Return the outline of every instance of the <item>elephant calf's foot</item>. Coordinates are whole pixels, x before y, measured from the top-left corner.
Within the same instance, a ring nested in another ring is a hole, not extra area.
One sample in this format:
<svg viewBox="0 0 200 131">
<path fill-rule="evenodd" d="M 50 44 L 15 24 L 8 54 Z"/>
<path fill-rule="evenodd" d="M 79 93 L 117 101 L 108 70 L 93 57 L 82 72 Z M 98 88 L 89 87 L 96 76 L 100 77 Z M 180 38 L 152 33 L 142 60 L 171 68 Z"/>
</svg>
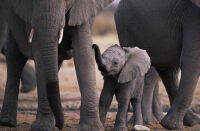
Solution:
<svg viewBox="0 0 200 131">
<path fill-rule="evenodd" d="M 8 116 L 2 116 L 1 114 L 0 119 L 0 126 L 5 126 L 12 127 L 16 127 L 17 123 L 16 119 L 13 118 Z"/>
<path fill-rule="evenodd" d="M 186 126 L 190 126 L 190 127 L 200 123 L 200 116 L 192 111 L 193 110 L 189 109 L 185 116 L 183 120 L 184 125 Z"/>
<path fill-rule="evenodd" d="M 81 120 L 81 122 L 80 122 L 78 127 L 78 131 L 104 131 L 104 128 L 101 122 L 99 121 L 101 120 L 95 119 L 84 119 L 86 120 Z"/>
<path fill-rule="evenodd" d="M 133 131 L 149 131 L 151 130 L 147 127 L 142 125 L 135 125 L 133 129 L 135 130 Z"/>
<path fill-rule="evenodd" d="M 174 130 L 182 130 L 184 128 L 183 124 L 183 120 L 179 119 L 177 119 L 176 115 L 172 115 L 168 113 L 161 121 L 161 125 L 167 129 Z"/>
<path fill-rule="evenodd" d="M 32 124 L 31 127 L 31 131 L 56 131 L 57 129 L 55 126 L 55 121 L 53 115 L 54 114 L 51 114 L 47 115 L 38 115 L 36 119 Z"/>
<path fill-rule="evenodd" d="M 124 126 L 116 126 L 115 128 L 114 126 L 114 131 L 128 131 L 128 127 Z"/>
<path fill-rule="evenodd" d="M 162 114 L 156 114 L 154 115 L 155 119 L 159 122 L 161 122 L 162 118 L 164 117 L 164 113 L 160 113 Z"/>
<path fill-rule="evenodd" d="M 148 125 L 153 125 L 153 122 L 155 122 L 155 119 L 154 119 L 152 114 L 148 113 L 150 114 L 143 115 L 143 124 Z"/>
</svg>

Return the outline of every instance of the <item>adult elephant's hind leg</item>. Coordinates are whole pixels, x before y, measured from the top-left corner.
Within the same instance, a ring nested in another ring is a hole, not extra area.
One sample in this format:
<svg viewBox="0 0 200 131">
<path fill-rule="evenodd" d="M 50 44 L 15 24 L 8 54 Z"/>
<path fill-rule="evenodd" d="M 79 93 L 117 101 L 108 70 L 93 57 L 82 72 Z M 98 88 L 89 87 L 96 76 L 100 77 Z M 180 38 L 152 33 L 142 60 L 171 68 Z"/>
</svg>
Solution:
<svg viewBox="0 0 200 131">
<path fill-rule="evenodd" d="M 183 120 L 183 124 L 186 126 L 193 126 L 200 123 L 200 118 L 199 114 L 197 114 L 194 112 L 193 112 L 191 108 L 190 108 L 185 115 Z"/>
<path fill-rule="evenodd" d="M 23 54 L 20 53 L 14 39 L 10 36 L 7 42 L 6 52 L 7 70 L 7 80 L 4 98 L 3 105 L 0 116 L 0 125 L 3 126 L 7 126 L 11 127 L 16 126 L 17 122 L 16 118 L 17 116 L 18 99 L 19 87 L 21 72 L 23 68 L 27 61 Z"/>
<path fill-rule="evenodd" d="M 163 126 L 168 129 L 172 129 L 174 130 L 179 129 L 183 129 L 183 118 L 185 115 L 185 114 L 189 108 L 193 98 L 193 94 L 197 83 L 199 74 L 196 73 L 196 71 L 192 71 L 191 69 L 185 68 L 187 69 L 183 69 L 181 75 L 180 87 L 179 87 L 177 95 L 172 104 L 171 108 L 167 114 L 162 120 L 161 122 L 162 126 Z"/>
<path fill-rule="evenodd" d="M 81 97 L 80 119 L 78 130 L 85 131 L 99 131 L 104 129 L 102 124 L 101 123 L 99 118 L 98 101 L 98 97 L 97 93 L 98 91 L 96 85 L 95 63 L 94 58 L 94 52 L 92 48 L 92 39 L 91 35 L 90 26 L 89 24 L 85 24 L 78 27 L 77 28 L 79 29 L 74 29 L 72 33 L 72 44 L 74 52 L 74 60 L 77 78 L 80 87 Z"/>
<path fill-rule="evenodd" d="M 169 98 L 170 104 L 170 105 L 172 104 L 174 100 L 176 95 L 177 95 L 179 83 L 178 85 L 178 79 L 179 67 L 172 67 L 170 68 L 165 68 L 163 69 L 157 68 L 157 70 L 162 80 L 167 92 Z"/>
<path fill-rule="evenodd" d="M 172 129 L 183 129 L 183 119 L 185 115 L 185 113 L 189 120 L 189 118 L 186 113 L 190 107 L 193 97 L 194 92 L 198 81 L 200 70 L 200 62 L 199 64 L 200 58 L 200 38 L 198 37 L 200 34 L 200 25 L 199 14 L 199 10 L 197 7 L 193 7 L 194 11 L 192 11 L 189 13 L 191 16 L 186 17 L 185 24 L 183 27 L 183 47 L 182 49 L 180 65 L 181 65 L 181 78 L 179 87 L 178 92 L 171 106 L 171 108 L 168 113 L 163 119 L 161 123 L 165 128 Z"/>
</svg>

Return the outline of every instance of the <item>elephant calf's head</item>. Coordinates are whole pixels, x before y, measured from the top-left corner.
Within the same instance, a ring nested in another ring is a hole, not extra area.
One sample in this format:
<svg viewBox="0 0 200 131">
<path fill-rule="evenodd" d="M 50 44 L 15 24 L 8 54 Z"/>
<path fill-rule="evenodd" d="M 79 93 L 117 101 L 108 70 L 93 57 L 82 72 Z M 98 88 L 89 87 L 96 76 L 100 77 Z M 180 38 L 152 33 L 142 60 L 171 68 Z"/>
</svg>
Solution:
<svg viewBox="0 0 200 131">
<path fill-rule="evenodd" d="M 104 76 L 109 75 L 111 75 L 118 78 L 118 82 L 121 83 L 125 83 L 130 81 L 134 79 L 138 74 L 142 76 L 144 76 L 150 67 L 150 59 L 146 51 L 138 48 L 137 47 L 133 48 L 125 47 L 121 47 L 117 45 L 112 46 L 105 50 L 103 54 L 101 55 L 99 48 L 97 45 L 93 45 L 93 47 L 95 51 L 95 58 L 99 69 Z"/>
</svg>

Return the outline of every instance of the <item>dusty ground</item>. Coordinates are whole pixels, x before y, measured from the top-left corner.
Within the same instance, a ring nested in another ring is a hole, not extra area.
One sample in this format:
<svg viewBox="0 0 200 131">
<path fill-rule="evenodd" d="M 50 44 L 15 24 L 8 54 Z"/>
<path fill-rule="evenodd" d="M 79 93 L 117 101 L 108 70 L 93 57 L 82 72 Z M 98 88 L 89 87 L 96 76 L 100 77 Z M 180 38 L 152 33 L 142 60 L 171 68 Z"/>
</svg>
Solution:
<svg viewBox="0 0 200 131">
<path fill-rule="evenodd" d="M 30 123 L 32 123 L 35 119 L 35 112 L 32 112 L 32 114 L 20 112 L 18 114 L 17 120 L 18 118 L 18 124 L 16 128 L 0 127 L 0 131 L 29 131 L 30 129 Z M 65 125 L 63 129 L 63 131 L 76 131 L 78 126 L 79 118 L 79 111 L 67 111 L 69 112 L 65 112 Z M 106 124 L 105 131 L 113 131 L 113 128 L 115 117 L 113 116 L 117 113 L 108 113 L 107 118 Z M 149 126 L 149 128 L 153 131 L 166 130 L 160 124 L 156 123 L 154 123 L 153 126 Z M 197 126 L 190 128 L 192 127 L 185 127 L 184 131 L 199 131 L 200 129 L 200 125 L 197 125 Z M 133 125 L 129 124 L 129 130 L 132 131 L 132 126 Z M 130 113 L 129 116 L 130 118 Z"/>
<path fill-rule="evenodd" d="M 80 96 L 78 85 L 76 78 L 74 67 L 73 60 L 65 61 L 61 69 L 59 74 L 61 93 L 62 100 L 62 104 L 65 110 L 65 122 L 66 122 L 65 126 L 64 131 L 71 131 L 76 130 L 78 125 L 79 119 Z M 0 131 L 26 131 L 30 129 L 30 124 L 34 121 L 37 107 L 37 95 L 36 90 L 26 94 L 20 94 L 19 97 L 18 120 L 18 124 L 17 128 L 10 128 L 0 127 Z M 93 30 L 94 34 L 100 34 L 100 35 L 104 34 L 104 37 L 98 35 L 94 37 L 94 43 L 98 44 L 103 52 L 108 46 L 118 43 L 117 34 L 116 36 L 115 28 L 113 25 L 113 16 L 108 16 L 104 18 L 103 23 L 101 22 L 102 16 L 100 15 L 94 25 L 95 30 Z M 6 68 L 5 64 L 0 64 L 0 107 L 2 106 L 4 90 L 5 86 L 6 78 Z M 113 130 L 114 121 L 116 112 L 109 112 L 107 117 L 106 126 L 106 130 Z M 160 94 L 163 104 L 169 104 L 168 98 L 164 88 L 160 81 Z M 102 90 L 103 81 L 102 77 L 96 69 L 97 76 L 96 74 L 97 80 L 97 86 L 100 94 L 101 88 Z M 199 98 L 200 90 L 198 84 L 195 94 L 194 98 L 193 105 L 199 104 L 200 96 Z M 155 123 L 151 128 L 153 130 L 164 130 L 160 125 Z M 200 130 L 200 125 L 192 128 L 187 128 L 184 130 L 196 130 L 196 131 Z M 116 110 L 117 105 L 114 99 L 111 108 Z M 130 124 L 128 129 L 132 129 Z M 110 30 L 113 32 L 111 33 L 106 30 Z M 109 22 L 109 17 L 111 19 Z M 131 114 L 130 112 L 129 118 Z"/>
</svg>

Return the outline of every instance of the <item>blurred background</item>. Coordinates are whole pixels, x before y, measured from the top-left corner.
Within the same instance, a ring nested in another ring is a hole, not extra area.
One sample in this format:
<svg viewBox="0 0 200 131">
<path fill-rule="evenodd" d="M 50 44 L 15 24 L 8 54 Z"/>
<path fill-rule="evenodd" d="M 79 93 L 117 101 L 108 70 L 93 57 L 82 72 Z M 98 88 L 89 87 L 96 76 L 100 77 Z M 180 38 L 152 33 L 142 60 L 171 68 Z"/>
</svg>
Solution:
<svg viewBox="0 0 200 131">
<path fill-rule="evenodd" d="M 76 121 L 73 123 L 77 123 L 79 118 L 80 96 L 79 88 L 78 85 L 75 72 L 73 60 L 69 60 L 64 62 L 60 71 L 59 74 L 60 87 L 62 100 L 62 104 L 65 109 L 65 115 L 70 116 L 71 114 L 73 118 L 69 117 L 67 121 Z M 93 37 L 93 43 L 98 44 L 102 52 L 108 47 L 112 45 L 117 44 L 119 43 L 114 21 L 114 12 L 119 1 L 120 0 L 115 0 L 113 3 L 97 16 L 94 23 L 92 31 Z M 35 90 L 29 93 L 25 94 L 20 93 L 19 98 L 19 113 L 17 114 L 35 114 L 35 112 L 37 108 L 37 93 L 36 88 Z M 6 65 L 1 63 L 0 64 L 0 108 L 2 105 L 4 92 L 5 88 L 6 80 Z M 162 82 L 159 83 L 160 87 L 160 93 L 161 99 L 163 104 L 169 104 L 169 101 L 165 90 L 163 86 Z M 98 92 L 100 94 L 103 85 L 103 81 L 102 77 L 100 73 L 97 69 L 97 66 L 96 68 L 96 73 Z M 195 93 L 193 104 L 199 104 L 200 97 L 199 96 L 200 93 L 199 84 Z M 18 115 L 19 123 L 21 120 L 21 122 L 25 121 L 29 123 L 30 122 L 35 119 L 33 118 L 35 117 L 26 117 L 26 118 L 22 115 Z M 116 109 L 117 105 L 116 101 L 114 100 L 111 108 Z M 72 114 L 67 111 L 73 111 L 77 113 L 73 114 Z M 33 61 L 29 61 L 29 63 L 31 63 L 34 67 Z M 77 119 L 72 119 L 75 117 Z M 22 119 L 19 118 L 21 117 Z"/>
</svg>

